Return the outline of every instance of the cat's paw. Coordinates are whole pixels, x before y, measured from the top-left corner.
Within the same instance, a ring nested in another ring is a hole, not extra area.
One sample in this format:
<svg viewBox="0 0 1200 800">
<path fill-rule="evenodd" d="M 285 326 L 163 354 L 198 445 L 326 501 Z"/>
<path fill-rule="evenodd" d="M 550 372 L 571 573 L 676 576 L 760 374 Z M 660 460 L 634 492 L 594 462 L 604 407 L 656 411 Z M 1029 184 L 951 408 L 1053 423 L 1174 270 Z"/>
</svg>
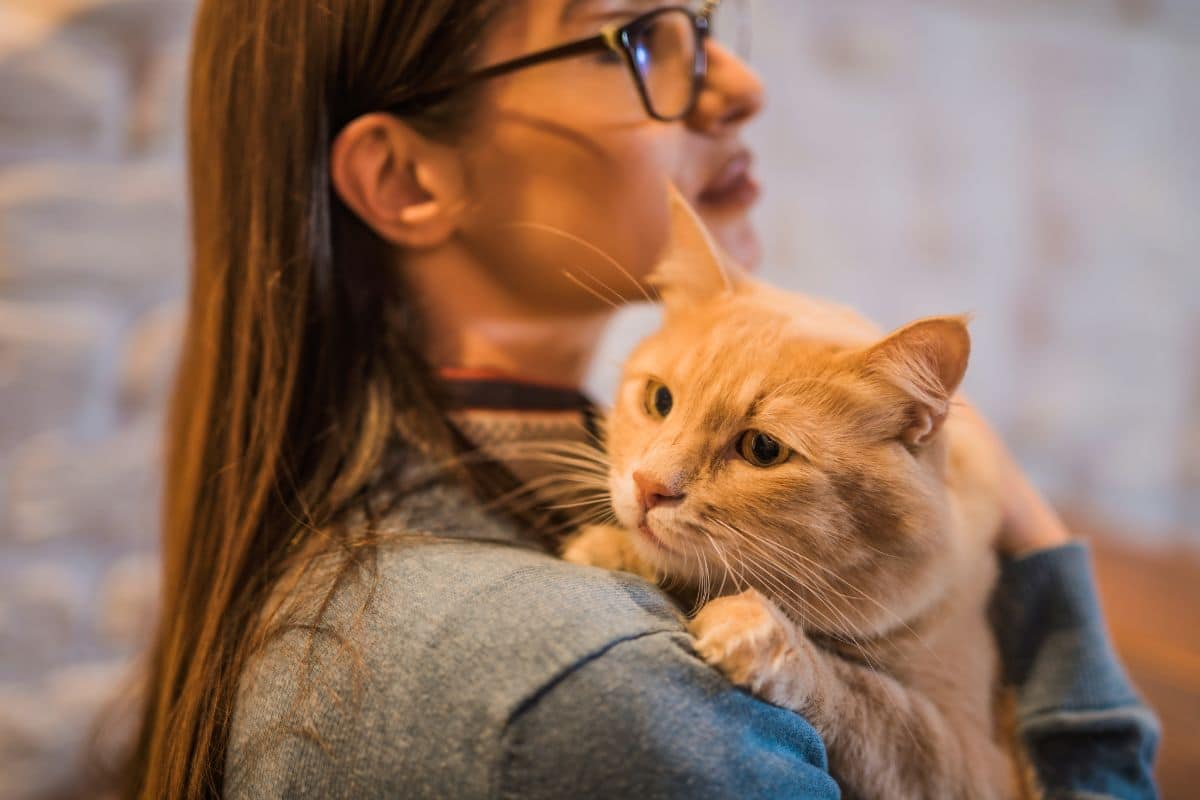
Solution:
<svg viewBox="0 0 1200 800">
<path fill-rule="evenodd" d="M 561 558 L 572 563 L 599 567 L 605 569 L 629 572 L 640 576 L 651 582 L 656 580 L 655 570 L 639 558 L 630 545 L 628 533 L 621 529 L 610 526 L 589 526 L 568 539 L 561 550 Z"/>
<path fill-rule="evenodd" d="M 621 531 L 607 526 L 588 526 L 566 540 L 559 556 L 568 562 L 614 570 L 622 569 L 624 565 L 623 549 L 619 538 L 624 535 Z"/>
<path fill-rule="evenodd" d="M 706 661 L 721 670 L 732 682 L 774 702 L 791 705 L 802 698 L 778 698 L 778 689 L 786 685 L 791 693 L 796 689 L 797 668 L 804 666 L 807 640 L 771 601 L 753 588 L 740 594 L 717 598 L 706 604 L 689 623 L 689 631 L 695 639 L 695 651 Z"/>
</svg>

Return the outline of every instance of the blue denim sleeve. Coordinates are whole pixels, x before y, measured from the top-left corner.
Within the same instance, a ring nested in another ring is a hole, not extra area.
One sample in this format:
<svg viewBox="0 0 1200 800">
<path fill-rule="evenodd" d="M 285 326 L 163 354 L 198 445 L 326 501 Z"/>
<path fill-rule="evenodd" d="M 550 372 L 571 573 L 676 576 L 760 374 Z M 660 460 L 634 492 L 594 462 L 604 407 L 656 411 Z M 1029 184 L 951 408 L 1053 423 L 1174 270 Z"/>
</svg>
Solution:
<svg viewBox="0 0 1200 800">
<path fill-rule="evenodd" d="M 1003 562 L 992 609 L 1006 681 L 1016 687 L 1018 727 L 1047 794 L 1054 797 L 1108 797 L 1134 800 L 1157 797 L 1151 768 L 1160 735 L 1159 723 L 1151 710 L 1140 700 L 1125 673 L 1109 640 L 1098 602 L 1087 548 L 1080 541 Z"/>
<path fill-rule="evenodd" d="M 685 632 L 663 631 L 620 640 L 582 661 L 543 689 L 514 714 L 505 730 L 502 760 L 498 770 L 498 797 L 531 800 L 558 798 L 660 798 L 664 800 L 706 798 L 838 798 L 840 791 L 828 772 L 825 749 L 815 730 L 799 715 L 757 699 L 735 687 L 693 653 Z"/>
</svg>

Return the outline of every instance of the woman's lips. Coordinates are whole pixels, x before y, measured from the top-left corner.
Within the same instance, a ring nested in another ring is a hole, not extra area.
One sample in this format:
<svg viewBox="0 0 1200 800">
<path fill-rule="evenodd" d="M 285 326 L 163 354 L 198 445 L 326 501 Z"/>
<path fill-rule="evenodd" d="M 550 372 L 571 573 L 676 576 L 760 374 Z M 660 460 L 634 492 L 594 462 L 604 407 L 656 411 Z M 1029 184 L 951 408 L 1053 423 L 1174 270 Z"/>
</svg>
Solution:
<svg viewBox="0 0 1200 800">
<path fill-rule="evenodd" d="M 759 186 L 749 173 L 753 158 L 748 151 L 741 151 L 729 160 L 717 175 L 707 184 L 698 197 L 698 203 L 711 207 L 726 208 L 747 208 L 757 200 L 761 191 Z"/>
</svg>

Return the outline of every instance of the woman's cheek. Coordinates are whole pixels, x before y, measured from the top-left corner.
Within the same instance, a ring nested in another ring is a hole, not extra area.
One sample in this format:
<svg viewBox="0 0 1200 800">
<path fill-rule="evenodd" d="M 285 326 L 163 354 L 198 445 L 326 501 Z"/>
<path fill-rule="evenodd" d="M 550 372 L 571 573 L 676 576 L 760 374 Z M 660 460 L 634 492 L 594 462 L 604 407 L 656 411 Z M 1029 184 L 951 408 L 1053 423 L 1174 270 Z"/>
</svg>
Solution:
<svg viewBox="0 0 1200 800">
<path fill-rule="evenodd" d="M 637 254 L 643 265 L 639 271 L 642 275 L 647 274 L 667 247 L 670 231 L 670 219 L 667 186 L 673 178 L 664 161 L 664 157 L 659 147 L 643 145 L 642 151 L 628 161 L 629 166 L 625 169 L 626 183 L 621 202 L 624 207 L 623 216 L 630 230 L 634 232 Z"/>
</svg>

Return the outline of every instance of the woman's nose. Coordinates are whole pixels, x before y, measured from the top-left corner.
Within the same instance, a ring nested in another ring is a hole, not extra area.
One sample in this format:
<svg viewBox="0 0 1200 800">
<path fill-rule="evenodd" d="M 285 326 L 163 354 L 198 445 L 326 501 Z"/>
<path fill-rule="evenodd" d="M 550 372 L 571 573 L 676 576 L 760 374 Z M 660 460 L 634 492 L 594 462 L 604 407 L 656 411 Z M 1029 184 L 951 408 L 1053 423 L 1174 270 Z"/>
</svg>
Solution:
<svg viewBox="0 0 1200 800">
<path fill-rule="evenodd" d="M 704 133 L 720 133 L 729 128 L 739 126 L 759 113 L 764 103 L 764 91 L 762 83 L 757 75 L 746 63 L 717 41 L 710 39 L 706 42 L 708 63 L 706 75 L 694 109 L 687 119 L 689 127 Z"/>
</svg>

